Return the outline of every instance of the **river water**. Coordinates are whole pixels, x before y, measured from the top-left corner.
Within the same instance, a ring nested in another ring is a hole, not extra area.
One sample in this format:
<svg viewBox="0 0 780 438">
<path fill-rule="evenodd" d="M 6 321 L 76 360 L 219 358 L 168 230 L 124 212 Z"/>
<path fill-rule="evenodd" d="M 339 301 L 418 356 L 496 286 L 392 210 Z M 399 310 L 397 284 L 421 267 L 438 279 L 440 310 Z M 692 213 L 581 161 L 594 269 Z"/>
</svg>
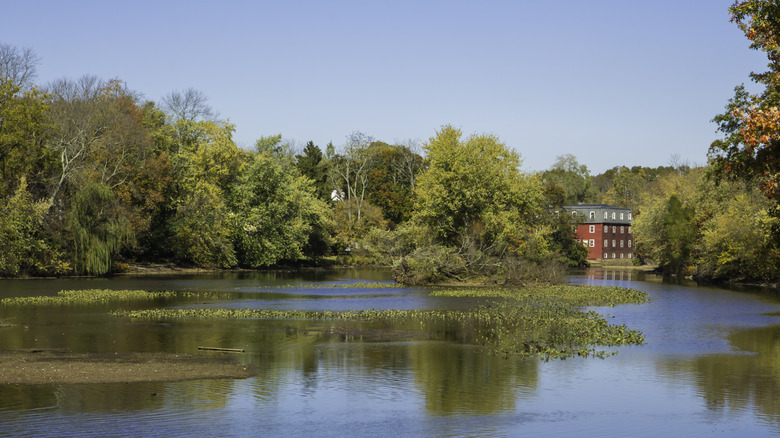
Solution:
<svg viewBox="0 0 780 438">
<path fill-rule="evenodd" d="M 26 310 L 0 306 L 0 319 L 14 324 L 0 329 L 0 350 L 31 348 L 66 348 L 74 352 L 156 351 L 197 353 L 197 345 L 208 345 L 246 349 L 234 359 L 258 367 L 258 376 L 241 380 L 206 380 L 166 383 L 25 386 L 0 384 L 0 436 L 227 436 L 231 437 L 280 436 L 596 436 L 780 436 L 780 319 L 770 313 L 780 311 L 780 298 L 772 291 L 737 290 L 673 283 L 642 273 L 593 269 L 572 274 L 570 283 L 625 286 L 647 291 L 652 303 L 593 309 L 612 321 L 644 332 L 647 345 L 618 348 L 619 354 L 603 359 L 538 360 L 495 357 L 478 348 L 459 342 L 457 334 L 438 339 L 368 338 L 340 334 L 332 322 L 239 320 L 141 322 L 111 316 L 100 306 Z M 301 274 L 259 273 L 134 278 L 0 281 L 0 297 L 54 295 L 58 290 L 84 288 L 229 291 L 230 299 L 155 303 L 159 306 L 262 308 L 322 310 L 440 308 L 462 305 L 463 301 L 430 297 L 425 290 L 397 288 L 340 288 L 333 285 L 357 282 L 391 282 L 384 270 L 342 270 Z"/>
</svg>

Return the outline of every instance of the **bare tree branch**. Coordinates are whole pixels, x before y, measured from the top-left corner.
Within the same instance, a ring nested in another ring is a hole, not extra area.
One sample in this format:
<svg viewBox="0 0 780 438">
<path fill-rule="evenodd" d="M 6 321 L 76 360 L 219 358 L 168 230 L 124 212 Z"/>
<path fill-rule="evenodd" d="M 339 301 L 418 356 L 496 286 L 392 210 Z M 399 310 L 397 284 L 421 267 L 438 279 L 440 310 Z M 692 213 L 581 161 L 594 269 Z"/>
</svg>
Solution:
<svg viewBox="0 0 780 438">
<path fill-rule="evenodd" d="M 175 120 L 187 120 L 196 121 L 200 120 L 211 121 L 218 121 L 218 113 L 213 110 L 208 104 L 208 99 L 202 91 L 190 87 L 182 91 L 173 91 L 163 96 L 161 107 L 165 111 Z"/>
<path fill-rule="evenodd" d="M 14 46 L 7 44 L 0 44 L 0 84 L 8 83 L 23 90 L 31 88 L 33 84 L 33 80 L 37 73 L 37 66 L 39 59 L 33 50 L 29 48 L 24 48 L 20 49 Z"/>
</svg>

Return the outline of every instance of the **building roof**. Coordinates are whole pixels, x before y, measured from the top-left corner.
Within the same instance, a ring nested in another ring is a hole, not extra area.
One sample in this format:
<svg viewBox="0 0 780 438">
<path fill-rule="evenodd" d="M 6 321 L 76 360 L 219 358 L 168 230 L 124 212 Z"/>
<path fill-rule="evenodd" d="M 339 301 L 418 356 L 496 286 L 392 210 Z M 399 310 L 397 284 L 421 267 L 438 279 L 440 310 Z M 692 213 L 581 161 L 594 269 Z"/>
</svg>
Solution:
<svg viewBox="0 0 780 438">
<path fill-rule="evenodd" d="M 578 204 L 576 205 L 569 205 L 563 206 L 563 209 L 570 212 L 574 215 L 576 212 L 577 221 L 581 223 L 594 223 L 625 224 L 631 224 L 632 220 L 631 210 L 629 208 L 612 206 L 605 204 Z"/>
</svg>

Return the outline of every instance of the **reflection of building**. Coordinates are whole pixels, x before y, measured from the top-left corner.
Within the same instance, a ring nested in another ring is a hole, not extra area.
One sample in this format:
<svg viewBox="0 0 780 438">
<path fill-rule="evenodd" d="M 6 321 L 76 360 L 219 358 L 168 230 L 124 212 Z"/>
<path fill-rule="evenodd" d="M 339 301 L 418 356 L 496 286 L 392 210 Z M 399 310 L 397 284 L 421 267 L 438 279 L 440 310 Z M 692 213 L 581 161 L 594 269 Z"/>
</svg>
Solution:
<svg viewBox="0 0 780 438">
<path fill-rule="evenodd" d="M 588 248 L 588 259 L 592 260 L 601 259 L 632 259 L 634 252 L 634 244 L 631 226 L 632 222 L 632 214 L 630 209 L 600 204 L 577 204 L 563 207 L 566 212 L 572 215 L 573 222 L 577 224 L 575 234 L 578 239 Z"/>
</svg>

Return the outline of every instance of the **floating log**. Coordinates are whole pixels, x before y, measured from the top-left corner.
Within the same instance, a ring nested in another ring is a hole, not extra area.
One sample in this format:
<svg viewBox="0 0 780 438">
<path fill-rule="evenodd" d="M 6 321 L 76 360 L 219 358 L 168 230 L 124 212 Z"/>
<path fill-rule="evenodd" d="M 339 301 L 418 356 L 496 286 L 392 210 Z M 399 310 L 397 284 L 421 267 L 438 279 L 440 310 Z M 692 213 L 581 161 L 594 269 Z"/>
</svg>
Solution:
<svg viewBox="0 0 780 438">
<path fill-rule="evenodd" d="M 240 352 L 242 353 L 246 351 L 243 349 L 227 348 L 213 347 L 209 347 L 199 346 L 198 349 L 199 350 L 219 351 L 226 352 Z"/>
</svg>

